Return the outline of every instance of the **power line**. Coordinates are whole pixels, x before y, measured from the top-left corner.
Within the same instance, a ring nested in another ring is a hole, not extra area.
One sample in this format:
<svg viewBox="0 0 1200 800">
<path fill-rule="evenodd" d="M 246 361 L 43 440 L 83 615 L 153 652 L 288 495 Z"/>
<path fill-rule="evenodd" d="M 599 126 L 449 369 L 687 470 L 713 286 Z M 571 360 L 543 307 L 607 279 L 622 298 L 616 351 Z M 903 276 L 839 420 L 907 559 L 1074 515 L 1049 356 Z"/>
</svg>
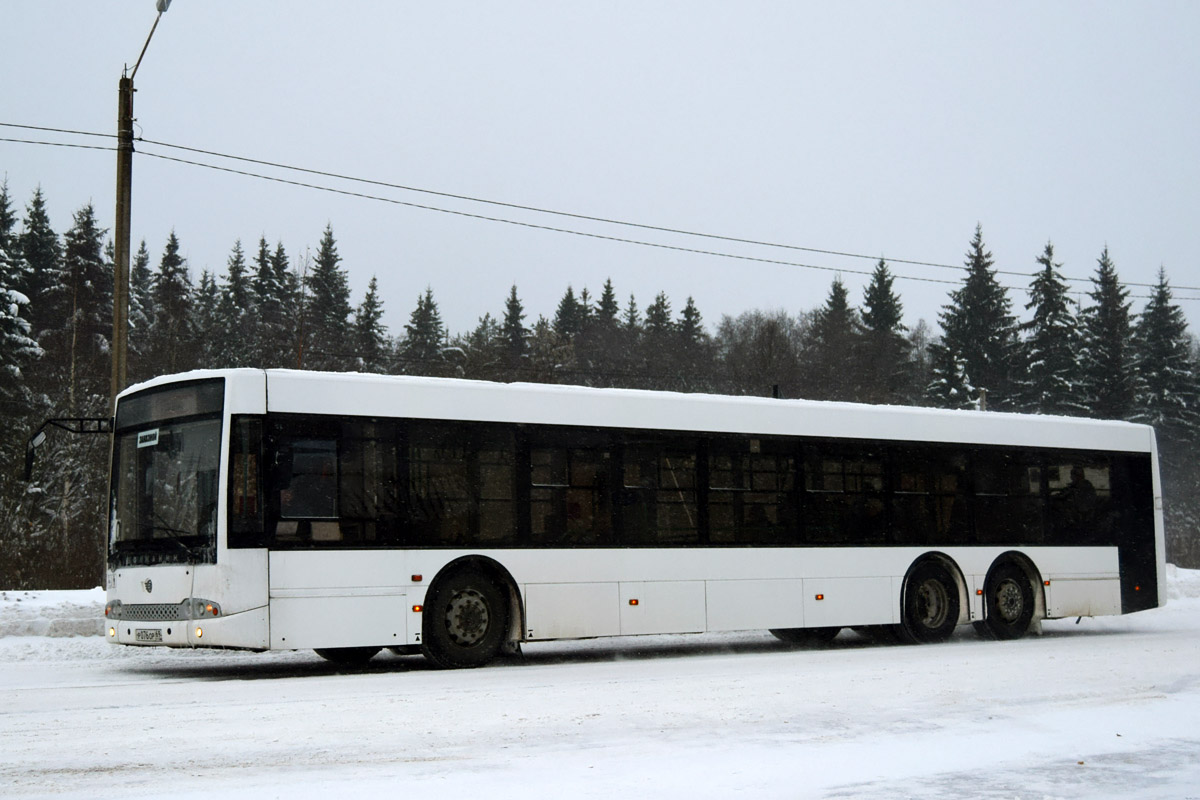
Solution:
<svg viewBox="0 0 1200 800">
<path fill-rule="evenodd" d="M 38 145 L 82 149 L 97 150 L 114 151 L 118 148 L 96 145 L 88 145 L 73 143 L 55 142 L 30 140 L 0 137 L 0 142 L 20 143 Z"/>
<path fill-rule="evenodd" d="M 856 274 L 871 277 L 874 271 L 835 267 L 721 252 L 575 230 L 433 206 L 298 181 L 145 151 L 140 152 L 144 156 L 263 180 L 397 205 L 472 219 L 613 242 L 706 256 L 838 273 Z M 960 281 L 912 276 L 896 273 L 895 279 L 958 286 Z M 1028 293 L 1029 287 L 1003 285 L 1003 289 Z M 1178 300 L 1200 300 L 1200 298 L 1182 297 Z M 1132 295 L 1138 299 L 1149 299 L 1143 295 Z M 1186 290 L 1192 287 L 1173 287 Z M 961 271 L 965 267 L 955 267 Z M 1126 284 L 1142 286 L 1146 284 Z"/>
<path fill-rule="evenodd" d="M 870 276 L 872 272 L 868 271 L 809 264 L 712 251 L 556 227 L 421 204 L 353 191 L 297 181 L 155 153 L 140 151 L 143 156 L 274 182 L 429 211 L 473 219 L 601 240 L 707 256 L 840 273 L 846 273 Z M 901 279 L 940 284 L 957 285 L 958 281 L 897 275 Z"/>
<path fill-rule="evenodd" d="M 439 191 L 313 169 L 147 139 L 138 138 L 143 143 L 210 156 L 353 182 L 512 209 L 606 224 L 749 245 L 792 250 L 875 261 L 882 260 L 895 264 L 905 264 L 963 271 L 964 266 L 936 262 L 870 255 L 735 237 L 581 214 Z M 996 274 L 1031 278 L 1039 274 L 997 269 Z M 1156 284 L 1133 282 L 1121 282 L 1126 286 L 1154 288 Z M 1091 278 L 1064 277 L 1069 282 L 1089 282 Z M 1200 287 L 1174 287 L 1183 290 L 1200 291 Z"/>
<path fill-rule="evenodd" d="M 282 178 L 146 151 L 139 151 L 145 156 L 247 177 L 467 218 L 621 243 L 700 255 L 822 271 L 870 276 L 874 273 L 869 271 L 734 254 L 587 232 L 443 208 Z M 139 143 L 347 181 L 518 210 L 645 230 L 751 245 L 862 259 L 876 260 L 875 256 L 748 239 L 605 218 L 425 189 L 212 151 L 140 138 Z M 81 135 L 115 138 L 116 135 L 0 122 L 0 126 Z M 962 271 L 965 266 L 880 256 L 879 259 L 892 263 L 934 267 Z M 0 141 L 112 151 L 117 148 L 41 141 L 0 138 Z M 896 279 L 957 286 L 959 281 L 895 274 Z M 1004 270 L 992 270 L 997 274 L 1029 278 L 1039 274 Z M 1156 284 L 1133 282 L 1120 282 L 1127 287 L 1155 288 Z M 1200 291 L 1200 287 L 1174 286 L 1179 291 Z M 1003 286 L 1006 290 L 1028 292 L 1028 287 Z M 1086 282 L 1092 279 L 1065 277 L 1067 282 Z M 1200 300 L 1193 297 L 1182 297 L 1178 300 Z M 1138 299 L 1147 299 L 1145 295 L 1133 295 Z"/>
<path fill-rule="evenodd" d="M 88 136 L 110 138 L 117 138 L 116 134 L 112 134 L 47 127 L 10 123 L 0 122 L 0 127 L 5 127 L 67 134 L 84 136 Z"/>
</svg>

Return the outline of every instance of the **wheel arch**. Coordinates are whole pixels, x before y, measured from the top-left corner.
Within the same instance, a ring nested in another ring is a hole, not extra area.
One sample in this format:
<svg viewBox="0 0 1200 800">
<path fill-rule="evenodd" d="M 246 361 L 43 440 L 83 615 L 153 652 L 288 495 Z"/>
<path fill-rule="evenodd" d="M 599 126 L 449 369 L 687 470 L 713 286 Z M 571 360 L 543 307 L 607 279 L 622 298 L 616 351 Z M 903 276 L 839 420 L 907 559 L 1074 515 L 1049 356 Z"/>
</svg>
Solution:
<svg viewBox="0 0 1200 800">
<path fill-rule="evenodd" d="M 489 577 L 505 592 L 509 602 L 509 610 L 508 631 L 506 635 L 506 642 L 522 642 L 525 629 L 525 613 L 522 599 L 516 583 L 508 569 L 491 557 L 473 554 L 459 557 L 449 562 L 440 569 L 429 586 L 431 590 L 447 576 L 464 569 L 476 569 Z"/>
<path fill-rule="evenodd" d="M 904 606 L 904 594 L 909 584 L 909 578 L 915 569 L 926 563 L 931 562 L 939 563 L 948 570 L 956 585 L 959 598 L 959 615 L 957 623 L 960 625 L 970 621 L 970 599 L 969 592 L 963 571 L 955 560 L 946 553 L 939 551 L 929 551 L 919 556 L 912 561 L 905 574 L 901 585 L 900 608 Z"/>
</svg>

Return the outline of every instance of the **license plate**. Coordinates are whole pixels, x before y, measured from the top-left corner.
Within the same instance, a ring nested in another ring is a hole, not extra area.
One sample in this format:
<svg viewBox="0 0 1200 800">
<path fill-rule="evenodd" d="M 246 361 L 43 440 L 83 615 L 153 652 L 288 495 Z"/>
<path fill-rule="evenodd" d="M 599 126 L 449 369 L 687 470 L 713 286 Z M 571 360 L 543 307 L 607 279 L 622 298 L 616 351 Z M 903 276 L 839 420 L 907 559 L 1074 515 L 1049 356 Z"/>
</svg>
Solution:
<svg viewBox="0 0 1200 800">
<path fill-rule="evenodd" d="M 139 642 L 146 642 L 161 643 L 163 639 L 162 629 L 135 629 L 135 640 Z"/>
</svg>

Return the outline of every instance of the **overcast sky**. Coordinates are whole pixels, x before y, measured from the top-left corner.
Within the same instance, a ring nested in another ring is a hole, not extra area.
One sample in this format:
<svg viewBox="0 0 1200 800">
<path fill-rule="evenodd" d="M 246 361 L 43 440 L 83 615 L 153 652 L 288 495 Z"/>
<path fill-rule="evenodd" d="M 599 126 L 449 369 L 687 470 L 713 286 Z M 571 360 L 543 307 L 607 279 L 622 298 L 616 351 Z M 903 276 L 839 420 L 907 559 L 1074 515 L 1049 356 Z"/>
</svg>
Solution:
<svg viewBox="0 0 1200 800">
<path fill-rule="evenodd" d="M 292 173 L 139 143 L 134 163 L 133 237 L 146 240 L 156 264 L 173 227 L 196 278 L 204 267 L 221 274 L 236 238 L 251 252 L 262 234 L 301 257 L 331 222 L 358 304 L 371 276 L 377 275 L 392 334 L 399 334 L 421 291 L 430 286 L 452 332 L 468 330 L 485 311 L 498 316 L 514 282 L 530 316 L 551 315 L 567 284 L 596 294 L 610 276 L 623 303 L 634 292 L 641 309 L 664 290 L 677 313 L 692 294 L 709 325 L 750 308 L 805 310 L 821 304 L 838 269 L 856 304 L 877 257 L 960 265 L 977 221 L 1000 269 L 1029 274 L 1048 239 L 1081 293 L 1106 243 L 1123 281 L 1153 283 L 1160 265 L 1176 287 L 1200 287 L 1200 6 L 1193 2 L 820 3 L 444 3 L 176 0 L 161 20 L 136 78 L 136 133 L 147 139 L 458 195 L 697 232 L 864 255 L 863 259 L 673 235 Z M 0 122 L 114 133 L 121 68 L 135 62 L 156 15 L 153 0 L 15 0 L 0 7 Z M 0 170 L 21 213 L 39 183 L 60 232 L 78 207 L 92 200 L 105 227 L 113 227 L 115 153 L 0 142 Z M 153 152 L 444 209 L 607 236 L 814 266 L 818 269 L 667 250 L 506 224 L 292 186 L 151 158 Z M 935 318 L 962 271 L 893 262 L 895 274 L 952 283 L 897 280 L 908 323 Z M 109 145 L 109 141 L 0 127 L 0 137 Z M 1175 292 L 1196 330 L 1200 291 Z M 1004 275 L 1004 283 L 1024 289 L 1029 278 Z M 1023 316 L 1024 290 L 1011 295 Z"/>
</svg>

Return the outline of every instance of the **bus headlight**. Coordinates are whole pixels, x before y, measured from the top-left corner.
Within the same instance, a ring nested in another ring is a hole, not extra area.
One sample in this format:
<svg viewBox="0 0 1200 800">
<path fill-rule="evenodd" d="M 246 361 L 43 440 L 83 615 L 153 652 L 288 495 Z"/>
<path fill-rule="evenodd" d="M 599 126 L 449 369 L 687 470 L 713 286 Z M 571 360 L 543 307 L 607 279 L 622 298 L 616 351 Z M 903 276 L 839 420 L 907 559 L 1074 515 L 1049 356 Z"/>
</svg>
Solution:
<svg viewBox="0 0 1200 800">
<path fill-rule="evenodd" d="M 108 630 L 108 634 L 110 638 L 115 638 L 116 634 L 116 630 L 115 627 L 110 627 Z"/>
</svg>

